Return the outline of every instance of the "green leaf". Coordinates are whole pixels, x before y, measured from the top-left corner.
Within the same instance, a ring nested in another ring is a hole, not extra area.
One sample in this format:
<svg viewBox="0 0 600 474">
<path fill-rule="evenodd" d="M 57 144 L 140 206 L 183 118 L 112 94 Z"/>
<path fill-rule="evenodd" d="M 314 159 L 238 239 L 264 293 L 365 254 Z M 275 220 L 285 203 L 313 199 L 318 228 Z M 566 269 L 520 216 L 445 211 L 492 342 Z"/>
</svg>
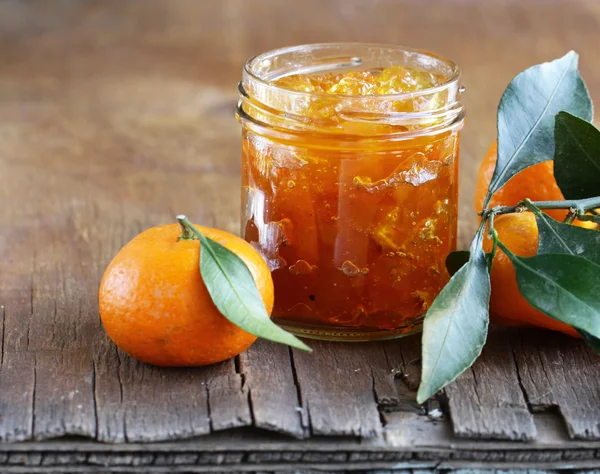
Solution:
<svg viewBox="0 0 600 474">
<path fill-rule="evenodd" d="M 211 297 L 215 305 L 228 320 L 245 331 L 258 337 L 285 344 L 302 350 L 311 351 L 309 347 L 293 335 L 284 330 L 271 321 L 251 273 L 245 263 L 234 253 L 219 243 L 206 237 L 182 215 L 177 218 L 182 222 L 200 239 L 201 250 L 200 255 L 200 273 Z"/>
<path fill-rule="evenodd" d="M 437 297 L 425 316 L 422 339 L 422 375 L 417 397 L 417 402 L 422 403 L 470 367 L 480 354 L 486 339 L 489 320 L 489 312 L 490 282 L 486 258 L 482 248 L 482 241 L 485 228 L 482 226 L 476 235 L 470 250 L 471 258 L 451 279 Z"/>
<path fill-rule="evenodd" d="M 535 207 L 528 207 L 535 213 L 539 234 L 538 249 L 537 251 L 538 255 L 555 253 L 556 254 L 579 255 L 597 264 L 600 264 L 600 232 L 586 229 L 558 222 L 548 216 Z M 596 352 L 600 354 L 600 340 L 584 330 L 576 328 L 583 338 Z"/>
<path fill-rule="evenodd" d="M 578 55 L 571 51 L 560 59 L 534 66 L 517 75 L 511 82 L 504 93 L 499 104 L 497 120 L 498 136 L 498 157 L 496 167 L 490 185 L 486 206 L 492 194 L 503 186 L 516 174 L 526 168 L 538 163 L 552 159 L 554 155 L 554 116 L 563 109 L 588 120 L 592 119 L 592 103 L 585 85 L 577 70 Z"/>
<path fill-rule="evenodd" d="M 282 329 L 270 320 L 263 302 L 250 271 L 242 260 L 235 254 L 219 243 L 206 237 L 201 234 L 200 272 L 213 301 L 221 313 L 230 321 L 242 329 L 256 336 L 276 342 L 286 344 L 299 349 L 310 351 L 309 347 L 293 335 Z"/>
<path fill-rule="evenodd" d="M 581 330 L 578 330 L 584 340 L 596 353 L 600 354 L 600 339 L 593 336 L 585 331 Z"/>
<path fill-rule="evenodd" d="M 445 260 L 445 264 L 448 272 L 451 276 L 458 272 L 468 261 L 470 257 L 470 252 L 466 250 L 462 250 L 456 251 L 450 253 Z"/>
<path fill-rule="evenodd" d="M 559 254 L 580 255 L 593 262 L 600 265 L 600 232 L 562 223 L 556 221 L 538 209 L 534 211 L 536 218 L 539 235 L 537 254 Z"/>
<path fill-rule="evenodd" d="M 600 131 L 590 123 L 578 117 L 566 112 L 559 112 L 555 119 L 555 140 L 554 173 L 557 183 L 566 199 L 583 199 L 598 196 L 600 192 Z"/>
<path fill-rule="evenodd" d="M 520 292 L 531 305 L 545 314 L 551 317 L 588 333 L 595 337 L 600 337 L 600 275 L 600 266 L 578 255 L 555 254 L 536 255 L 530 258 L 519 257 L 515 255 L 500 242 L 498 244 L 511 260 L 516 271 L 516 277 Z"/>
</svg>

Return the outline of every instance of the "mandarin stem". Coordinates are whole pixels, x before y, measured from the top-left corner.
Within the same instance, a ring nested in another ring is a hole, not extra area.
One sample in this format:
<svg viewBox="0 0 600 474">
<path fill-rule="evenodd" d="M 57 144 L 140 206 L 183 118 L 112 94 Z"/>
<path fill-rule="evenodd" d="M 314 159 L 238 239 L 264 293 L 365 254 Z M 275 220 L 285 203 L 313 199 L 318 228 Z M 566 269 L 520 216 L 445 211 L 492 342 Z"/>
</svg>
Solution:
<svg viewBox="0 0 600 474">
<path fill-rule="evenodd" d="M 190 222 L 185 215 L 181 214 L 176 217 L 177 220 L 180 225 L 182 232 L 180 239 L 183 240 L 194 240 L 196 237 Z"/>
<path fill-rule="evenodd" d="M 568 224 L 572 224 L 577 216 L 577 212 L 573 209 L 570 209 L 568 213 L 563 222 L 563 223 Z"/>
<path fill-rule="evenodd" d="M 486 215 L 493 214 L 497 215 L 518 212 L 523 212 L 526 208 L 525 203 L 531 204 L 539 209 L 574 209 L 578 215 L 600 207 L 600 196 L 596 197 L 577 200 L 547 201 L 531 201 L 528 199 L 521 201 L 516 206 L 497 206 L 483 211 L 481 215 Z"/>
</svg>

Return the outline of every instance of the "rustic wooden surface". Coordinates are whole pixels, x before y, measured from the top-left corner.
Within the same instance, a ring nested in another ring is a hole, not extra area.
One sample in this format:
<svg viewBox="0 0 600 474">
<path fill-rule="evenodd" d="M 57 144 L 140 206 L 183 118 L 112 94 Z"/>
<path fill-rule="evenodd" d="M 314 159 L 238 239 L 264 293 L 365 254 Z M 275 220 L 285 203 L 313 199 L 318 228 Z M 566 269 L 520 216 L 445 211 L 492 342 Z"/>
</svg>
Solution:
<svg viewBox="0 0 600 474">
<path fill-rule="evenodd" d="M 297 3 L 274 0 L 132 1 L 4 1 L 0 5 L 0 433 L 1 445 L 0 462 L 8 472 L 72 472 L 75 464 L 95 473 L 111 464 L 118 471 L 160 472 L 166 464 L 179 465 L 182 472 L 209 470 L 231 472 L 238 463 L 253 464 L 256 472 L 298 469 L 340 472 L 349 464 L 374 469 L 438 469 L 490 467 L 591 468 L 600 465 L 600 360 L 576 340 L 540 331 L 494 333 L 479 362 L 437 399 L 420 408 L 413 401 L 419 373 L 419 338 L 375 344 L 335 344 L 312 342 L 312 356 L 262 341 L 234 360 L 206 368 L 170 370 L 143 365 L 115 349 L 101 329 L 95 300 L 99 279 L 109 260 L 124 243 L 146 227 L 171 222 L 181 211 L 198 223 L 238 231 L 240 132 L 233 115 L 242 63 L 250 56 L 278 46 L 324 41 L 370 41 L 396 43 L 433 50 L 453 59 L 463 67 L 468 119 L 461 149 L 461 243 L 473 232 L 472 195 L 477 163 L 495 134 L 495 106 L 510 77 L 525 67 L 575 50 L 581 54 L 581 69 L 594 98 L 600 98 L 600 2 L 594 0 L 478 1 L 306 0 Z M 84 437 L 56 442 L 48 439 L 66 436 Z"/>
</svg>

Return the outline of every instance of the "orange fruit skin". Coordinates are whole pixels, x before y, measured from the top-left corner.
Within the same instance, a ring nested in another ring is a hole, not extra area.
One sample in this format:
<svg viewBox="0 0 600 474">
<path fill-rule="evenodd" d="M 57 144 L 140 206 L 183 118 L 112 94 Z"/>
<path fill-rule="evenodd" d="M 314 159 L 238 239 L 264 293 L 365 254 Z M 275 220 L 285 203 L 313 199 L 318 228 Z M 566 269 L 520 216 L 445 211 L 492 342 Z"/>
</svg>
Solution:
<svg viewBox="0 0 600 474">
<path fill-rule="evenodd" d="M 213 303 L 199 272 L 199 240 L 178 240 L 182 230 L 178 224 L 154 227 L 140 234 L 122 248 L 109 265 L 102 279 L 99 291 L 99 307 L 102 323 L 108 335 L 118 347 L 138 360 L 160 366 L 195 366 L 212 364 L 232 357 L 249 348 L 257 338 L 234 325 L 221 314 Z M 263 259 L 248 243 L 238 237 L 221 230 L 197 226 L 204 235 L 220 243 L 235 253 L 245 262 L 254 278 L 269 315 L 273 309 L 274 293 L 270 271 Z"/>
<path fill-rule="evenodd" d="M 499 247 L 492 265 L 491 278 L 490 318 L 492 322 L 505 326 L 536 326 L 562 332 L 571 336 L 580 337 L 576 330 L 569 326 L 551 318 L 532 307 L 520 293 L 516 279 L 516 273 L 510 260 Z M 500 240 L 516 255 L 524 257 L 530 257 L 536 255 L 538 243 L 538 231 L 535 217 L 531 212 L 496 216 L 494 226 L 499 235 Z M 485 238 L 483 247 L 486 252 L 492 251 L 492 239 Z"/>
<path fill-rule="evenodd" d="M 553 174 L 553 161 L 547 161 L 535 165 L 524 170 L 517 174 L 493 195 L 488 207 L 503 205 L 511 206 L 526 198 L 537 201 L 564 200 L 564 196 L 557 184 Z M 479 169 L 475 193 L 475 208 L 477 212 L 482 211 L 486 193 L 492 178 L 497 159 L 497 141 L 494 141 L 488 150 Z M 566 217 L 567 211 L 561 209 L 544 211 L 555 219 L 561 221 Z"/>
</svg>

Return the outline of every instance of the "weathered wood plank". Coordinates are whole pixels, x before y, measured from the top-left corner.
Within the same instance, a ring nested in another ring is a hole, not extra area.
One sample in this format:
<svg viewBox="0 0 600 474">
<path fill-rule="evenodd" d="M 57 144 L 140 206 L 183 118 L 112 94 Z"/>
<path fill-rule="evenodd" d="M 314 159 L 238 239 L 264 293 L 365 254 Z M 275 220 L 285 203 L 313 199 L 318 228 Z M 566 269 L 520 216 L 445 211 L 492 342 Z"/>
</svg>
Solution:
<svg viewBox="0 0 600 474">
<path fill-rule="evenodd" d="M 386 446 L 364 440 L 340 439 L 328 444 L 321 439 L 305 440 L 290 440 L 274 434 L 241 431 L 218 434 L 204 439 L 164 443 L 116 444 L 62 440 L 54 442 L 34 443 L 0 444 L 0 469 L 16 466 L 32 469 L 35 465 L 71 468 L 65 472 L 82 472 L 103 469 L 132 472 L 239 472 L 313 472 L 330 472 L 388 470 L 396 472 L 400 469 L 432 469 L 441 465 L 454 469 L 469 468 L 473 469 L 530 468 L 567 468 L 571 469 L 597 465 L 599 441 L 575 441 L 564 443 L 569 439 L 557 416 L 545 414 L 536 415 L 540 425 L 551 430 L 543 430 L 550 435 L 532 443 L 516 443 L 509 441 L 478 441 L 454 438 L 449 421 L 422 424 L 422 416 L 398 411 L 397 416 L 404 418 L 400 425 L 390 424 L 390 429 L 396 433 L 393 442 Z"/>
<path fill-rule="evenodd" d="M 420 383 L 421 369 L 421 334 L 416 334 L 396 340 L 384 341 L 384 350 L 394 373 L 396 377 L 404 381 L 407 387 L 412 390 L 417 390 Z"/>
<path fill-rule="evenodd" d="M 372 343 L 358 343 L 347 347 L 348 352 L 347 356 L 352 359 L 351 365 L 354 373 L 363 372 L 370 375 L 372 379 L 372 387 L 376 402 L 379 410 L 388 410 L 401 409 L 402 397 L 395 382 L 397 373 L 397 361 L 389 357 L 385 346 L 380 342 L 374 342 Z M 402 340 L 395 340 L 396 344 L 402 345 Z"/>
<path fill-rule="evenodd" d="M 92 361 L 87 352 L 75 352 L 50 351 L 36 353 L 34 405 L 34 424 L 33 435 L 35 439 L 45 439 L 70 435 L 79 435 L 94 438 L 96 433 L 96 417 L 93 390 L 93 374 Z"/>
<path fill-rule="evenodd" d="M 537 431 L 520 387 L 517 370 L 510 348 L 510 337 L 506 331 L 490 334 L 482 354 L 475 364 L 445 389 L 449 411 L 453 424 L 454 433 L 458 436 L 491 439 L 504 439 L 530 441 L 537 437 Z"/>
<path fill-rule="evenodd" d="M 33 288 L 32 281 L 33 264 L 35 257 L 32 253 L 24 255 L 19 262 L 15 254 L 7 253 L 5 259 L 0 259 L 0 310 L 2 317 L 2 351 L 0 369 L 0 441 L 7 442 L 30 440 L 33 438 L 34 419 L 34 401 L 36 378 L 36 367 L 35 354 L 28 351 L 33 305 Z M 9 249 L 9 240 L 17 246 L 31 243 L 23 229 L 14 229 L 14 235 L 8 232 L 0 232 L 0 248 Z"/>
<path fill-rule="evenodd" d="M 300 438 L 307 436 L 307 424 L 304 419 L 306 412 L 302 406 L 299 396 L 299 389 L 294 378 L 289 347 L 259 339 L 250 349 L 239 356 L 240 364 L 240 372 L 245 376 L 245 383 L 249 391 L 254 424 L 258 428 L 278 432 Z"/>
<path fill-rule="evenodd" d="M 14 253 L 8 251 L 11 244 L 19 247 L 20 245 L 27 246 L 31 244 L 31 239 L 19 233 L 23 229 L 15 229 L 15 234 L 0 232 L 0 249 L 7 249 L 7 259 L 0 259 L 0 305 L 2 309 L 2 348 L 3 354 L 7 352 L 23 352 L 28 350 L 33 308 L 33 271 L 35 257 L 33 253 L 27 254 L 21 258 L 16 257 Z"/>
<path fill-rule="evenodd" d="M 570 437 L 578 439 L 600 439 L 600 357 L 587 348 L 582 341 L 546 331 L 529 331 L 514 339 L 513 344 L 519 375 L 529 403 L 533 410 L 542 411 L 556 406 L 565 421 Z"/>
<path fill-rule="evenodd" d="M 96 439 L 103 442 L 126 442 L 124 390 L 121 378 L 121 357 L 128 357 L 123 354 L 114 346 L 105 345 L 96 349 L 94 359 L 94 397 L 96 409 L 97 425 Z"/>
<path fill-rule="evenodd" d="M 346 438 L 327 443 L 322 439 L 292 440 L 273 434 L 242 431 L 215 434 L 200 441 L 195 440 L 161 443 L 125 444 L 112 444 L 66 440 L 51 442 L 0 444 L 0 471 L 9 473 L 11 466 L 21 466 L 24 472 L 35 472 L 35 466 L 64 468 L 64 472 L 97 472 L 102 468 L 131 472 L 204 472 L 208 471 L 229 472 L 245 471 L 268 472 L 308 471 L 329 472 L 356 470 L 371 472 L 375 469 L 386 470 L 433 468 L 442 465 L 452 469 L 469 468 L 473 469 L 530 468 L 580 468 L 598 464 L 600 441 L 568 440 L 568 436 L 558 417 L 552 414 L 537 414 L 536 421 L 544 436 L 534 443 L 516 443 L 509 441 L 479 441 L 454 438 L 449 421 L 423 423 L 423 417 L 412 413 L 397 412 L 389 415 L 393 418 L 385 430 L 391 438 L 385 447 L 379 443 Z"/>
<path fill-rule="evenodd" d="M 244 387 L 242 374 L 236 373 L 234 359 L 207 367 L 178 369 L 155 367 L 138 362 L 119 351 L 109 348 L 95 359 L 95 395 L 98 412 L 98 439 L 103 441 L 120 442 L 125 440 L 130 442 L 141 441 L 145 442 L 187 438 L 221 430 L 253 425 L 248 398 L 248 390 Z"/>
<path fill-rule="evenodd" d="M 95 358 L 95 396 L 98 418 L 98 428 L 97 439 L 109 442 L 138 441 L 145 442 L 187 438 L 211 433 L 205 372 L 203 368 L 185 368 L 179 369 L 154 367 L 137 361 L 111 346 L 98 349 Z"/>
<path fill-rule="evenodd" d="M 206 388 L 203 383 L 202 369 L 184 368 L 160 368 L 141 363 L 129 357 L 122 357 L 119 370 L 123 393 L 125 439 L 130 442 L 141 441 L 146 442 L 187 438 L 210 433 L 210 428 Z"/>
<path fill-rule="evenodd" d="M 374 386 L 374 378 L 371 367 L 377 367 L 376 359 L 385 360 L 381 345 L 330 343 L 315 341 L 310 343 L 314 351 L 310 354 L 293 349 L 293 358 L 303 404 L 307 410 L 312 435 L 330 435 L 361 436 L 367 438 L 380 436 L 382 427 Z"/>
<path fill-rule="evenodd" d="M 36 374 L 35 359 L 34 354 L 23 352 L 9 352 L 3 354 L 2 366 L 0 372 L 0 441 L 20 441 L 32 439 L 33 431 L 33 423 L 34 391 Z"/>
<path fill-rule="evenodd" d="M 232 360 L 230 360 L 209 368 L 208 371 L 203 373 L 208 392 L 208 404 L 211 427 L 211 431 L 218 431 L 233 428 L 248 426 L 252 426 L 252 416 L 250 408 L 248 389 L 244 382 L 243 376 L 235 371 Z"/>
<path fill-rule="evenodd" d="M 405 411 L 416 413 L 420 413 L 424 410 L 416 403 L 416 393 L 420 382 L 421 360 L 421 334 L 416 334 L 402 338 L 398 340 L 392 340 L 383 342 L 383 348 L 391 374 L 395 381 L 396 393 L 397 400 L 393 403 L 380 403 L 380 407 L 384 413 L 383 417 L 387 420 L 386 412 Z"/>
</svg>

